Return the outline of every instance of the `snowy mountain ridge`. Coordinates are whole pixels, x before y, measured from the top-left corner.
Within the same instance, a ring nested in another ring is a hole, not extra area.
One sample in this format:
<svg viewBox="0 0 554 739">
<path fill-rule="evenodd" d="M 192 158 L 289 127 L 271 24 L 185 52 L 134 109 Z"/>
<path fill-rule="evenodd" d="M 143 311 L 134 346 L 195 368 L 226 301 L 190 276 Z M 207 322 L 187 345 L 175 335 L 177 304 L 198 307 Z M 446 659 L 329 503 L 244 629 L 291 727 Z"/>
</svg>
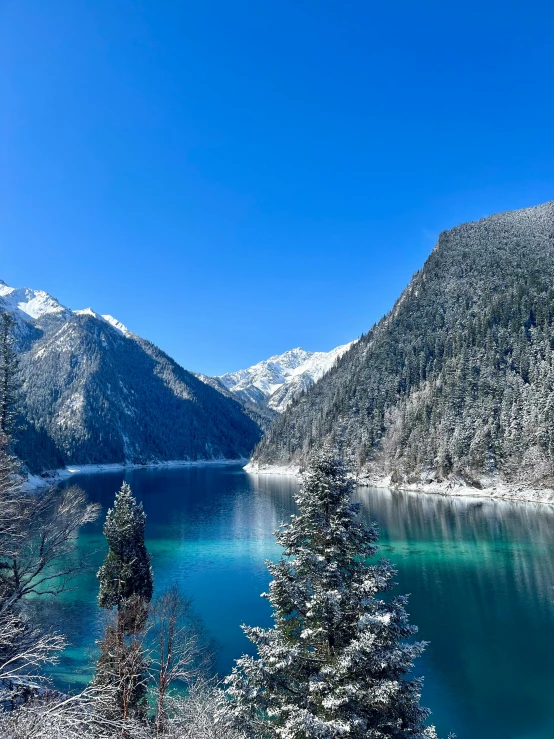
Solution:
<svg viewBox="0 0 554 739">
<path fill-rule="evenodd" d="M 350 342 L 327 352 L 309 352 L 299 347 L 288 351 L 280 355 L 275 355 L 248 368 L 225 374 L 216 378 L 224 387 L 244 400 L 264 404 L 279 412 L 283 412 L 293 399 L 320 379 L 332 368 L 335 363 L 355 342 Z"/>
<path fill-rule="evenodd" d="M 72 312 L 47 293 L 43 291 L 26 288 L 13 288 L 7 285 L 4 281 L 0 281 L 0 307 L 12 313 L 19 318 L 36 320 L 46 315 L 53 315 L 62 318 L 68 318 Z"/>
<path fill-rule="evenodd" d="M 72 310 L 63 305 L 55 298 L 44 291 L 27 288 L 14 288 L 7 285 L 4 281 L 0 280 L 0 307 L 12 313 L 14 317 L 29 321 L 30 318 L 33 322 L 46 317 L 53 317 L 68 321 L 72 315 L 89 315 L 108 323 L 125 335 L 132 334 L 125 325 L 110 315 L 103 315 L 96 313 L 91 307 L 80 310 Z"/>
</svg>

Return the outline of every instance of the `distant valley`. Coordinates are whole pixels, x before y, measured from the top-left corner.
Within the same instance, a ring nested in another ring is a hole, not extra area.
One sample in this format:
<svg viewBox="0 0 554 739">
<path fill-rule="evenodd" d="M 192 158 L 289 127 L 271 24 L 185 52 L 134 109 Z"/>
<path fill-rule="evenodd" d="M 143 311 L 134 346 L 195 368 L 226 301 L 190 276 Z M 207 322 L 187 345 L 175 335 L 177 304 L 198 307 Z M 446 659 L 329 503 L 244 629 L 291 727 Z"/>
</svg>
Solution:
<svg viewBox="0 0 554 739">
<path fill-rule="evenodd" d="M 142 339 L 111 315 L 100 315 L 90 308 L 73 311 L 44 291 L 27 288 L 13 288 L 0 280 L 0 308 L 13 315 L 21 361 L 23 418 L 18 437 L 18 453 L 32 471 L 57 468 L 69 464 L 148 463 L 175 460 L 202 460 L 247 458 L 261 435 L 290 403 L 323 376 L 351 345 L 347 344 L 327 353 L 295 349 L 261 362 L 250 368 L 218 377 L 209 377 L 188 372 L 151 343 Z"/>
</svg>

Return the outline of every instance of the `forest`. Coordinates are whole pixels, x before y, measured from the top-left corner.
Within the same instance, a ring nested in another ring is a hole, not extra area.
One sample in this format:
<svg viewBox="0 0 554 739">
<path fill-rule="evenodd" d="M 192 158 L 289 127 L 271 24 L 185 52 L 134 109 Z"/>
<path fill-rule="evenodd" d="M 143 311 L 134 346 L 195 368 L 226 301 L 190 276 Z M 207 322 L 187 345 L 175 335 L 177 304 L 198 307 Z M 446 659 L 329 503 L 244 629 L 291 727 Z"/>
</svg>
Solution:
<svg viewBox="0 0 554 739">
<path fill-rule="evenodd" d="M 394 308 L 337 361 L 336 366 L 280 416 L 257 446 L 252 458 L 257 464 L 303 465 L 313 450 L 328 442 L 341 450 L 361 477 L 386 477 L 397 484 L 461 478 L 469 485 L 480 486 L 486 478 L 551 489 L 554 483 L 554 202 L 532 208 L 500 214 L 443 232 L 433 252 L 395 304 Z"/>
</svg>

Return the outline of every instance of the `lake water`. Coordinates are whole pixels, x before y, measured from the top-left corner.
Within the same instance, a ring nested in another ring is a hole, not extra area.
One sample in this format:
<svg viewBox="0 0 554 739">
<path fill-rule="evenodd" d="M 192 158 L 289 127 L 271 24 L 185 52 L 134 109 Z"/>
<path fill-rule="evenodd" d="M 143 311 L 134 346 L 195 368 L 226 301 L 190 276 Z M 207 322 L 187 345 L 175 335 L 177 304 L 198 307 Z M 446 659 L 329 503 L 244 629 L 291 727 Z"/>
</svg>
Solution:
<svg viewBox="0 0 554 739">
<path fill-rule="evenodd" d="M 416 670 L 425 676 L 423 703 L 433 710 L 433 720 L 443 737 L 451 730 L 461 739 L 552 739 L 554 732 L 554 509 L 549 506 L 440 497 L 362 488 L 357 493 L 365 520 L 378 522 L 381 533 L 381 553 L 398 567 L 398 592 L 411 593 L 409 608 L 412 622 L 419 626 L 419 636 L 430 643 Z M 123 479 L 127 480 L 147 513 L 147 547 L 151 551 L 157 591 L 176 583 L 195 600 L 196 607 L 219 644 L 218 665 L 221 674 L 228 672 L 234 660 L 251 647 L 240 631 L 240 624 L 270 625 L 269 604 L 258 596 L 269 584 L 263 560 L 277 558 L 280 553 L 271 533 L 295 508 L 291 497 L 297 486 L 294 479 L 248 475 L 237 467 L 152 469 L 78 476 L 72 479 L 107 510 Z M 80 578 L 73 591 L 62 596 L 45 612 L 63 627 L 72 642 L 54 676 L 59 685 L 76 685 L 88 678 L 88 651 L 103 631 L 102 613 L 96 606 L 97 582 L 93 572 Z M 100 522 L 83 531 L 77 545 L 90 555 L 96 568 L 106 552 Z"/>
</svg>

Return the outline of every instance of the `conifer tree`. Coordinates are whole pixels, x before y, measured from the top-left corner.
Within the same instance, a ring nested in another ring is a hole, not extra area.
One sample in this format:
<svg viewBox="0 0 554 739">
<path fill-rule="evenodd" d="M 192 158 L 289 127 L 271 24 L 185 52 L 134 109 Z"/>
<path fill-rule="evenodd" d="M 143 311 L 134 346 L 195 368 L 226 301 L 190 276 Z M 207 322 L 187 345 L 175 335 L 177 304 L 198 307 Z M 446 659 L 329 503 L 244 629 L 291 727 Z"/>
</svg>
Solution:
<svg viewBox="0 0 554 739">
<path fill-rule="evenodd" d="M 110 548 L 97 575 L 100 581 L 98 601 L 100 607 L 108 609 L 117 608 L 117 623 L 108 625 L 104 638 L 100 644 L 100 654 L 97 664 L 95 682 L 99 685 L 112 685 L 116 687 L 115 700 L 112 709 L 113 715 L 125 719 L 144 718 L 146 714 L 147 680 L 147 665 L 141 634 L 147 619 L 149 603 L 153 593 L 153 575 L 144 539 L 146 517 L 142 505 L 137 503 L 128 484 L 124 482 L 115 499 L 114 507 L 108 510 L 103 532 Z"/>
<path fill-rule="evenodd" d="M 243 627 L 247 637 L 257 646 L 258 658 L 242 656 L 228 679 L 228 691 L 236 718 L 244 727 L 261 721 L 266 736 L 284 739 L 328 739 L 347 736 L 351 739 L 418 739 L 435 736 L 434 729 L 423 726 L 429 712 L 420 706 L 421 681 L 405 677 L 425 645 L 406 642 L 417 630 L 407 622 L 406 596 L 383 600 L 381 595 L 393 587 L 394 570 L 387 561 L 367 562 L 376 552 L 377 533 L 375 527 L 366 527 L 358 520 L 359 506 L 351 502 L 352 482 L 343 466 L 327 448 L 313 458 L 296 498 L 298 512 L 276 535 L 284 550 L 281 561 L 267 564 L 273 579 L 267 597 L 273 608 L 274 627 L 269 629 Z"/>
<path fill-rule="evenodd" d="M 19 377 L 19 362 L 15 348 L 15 341 L 13 333 L 14 321 L 11 315 L 5 311 L 0 311 L 0 432 L 9 437 L 13 430 L 17 414 L 17 396 L 20 384 Z"/>
<path fill-rule="evenodd" d="M 128 484 L 124 482 L 115 499 L 114 507 L 108 510 L 103 532 L 109 546 L 109 550 L 97 575 L 100 581 L 98 601 L 100 607 L 108 609 L 117 607 L 119 616 L 123 619 L 125 632 L 133 631 L 133 615 L 138 601 L 142 601 L 145 606 L 150 602 L 153 592 L 153 578 L 149 555 L 146 549 L 144 538 L 146 517 L 142 505 L 137 503 Z M 130 617 L 132 622 L 127 623 Z"/>
</svg>

